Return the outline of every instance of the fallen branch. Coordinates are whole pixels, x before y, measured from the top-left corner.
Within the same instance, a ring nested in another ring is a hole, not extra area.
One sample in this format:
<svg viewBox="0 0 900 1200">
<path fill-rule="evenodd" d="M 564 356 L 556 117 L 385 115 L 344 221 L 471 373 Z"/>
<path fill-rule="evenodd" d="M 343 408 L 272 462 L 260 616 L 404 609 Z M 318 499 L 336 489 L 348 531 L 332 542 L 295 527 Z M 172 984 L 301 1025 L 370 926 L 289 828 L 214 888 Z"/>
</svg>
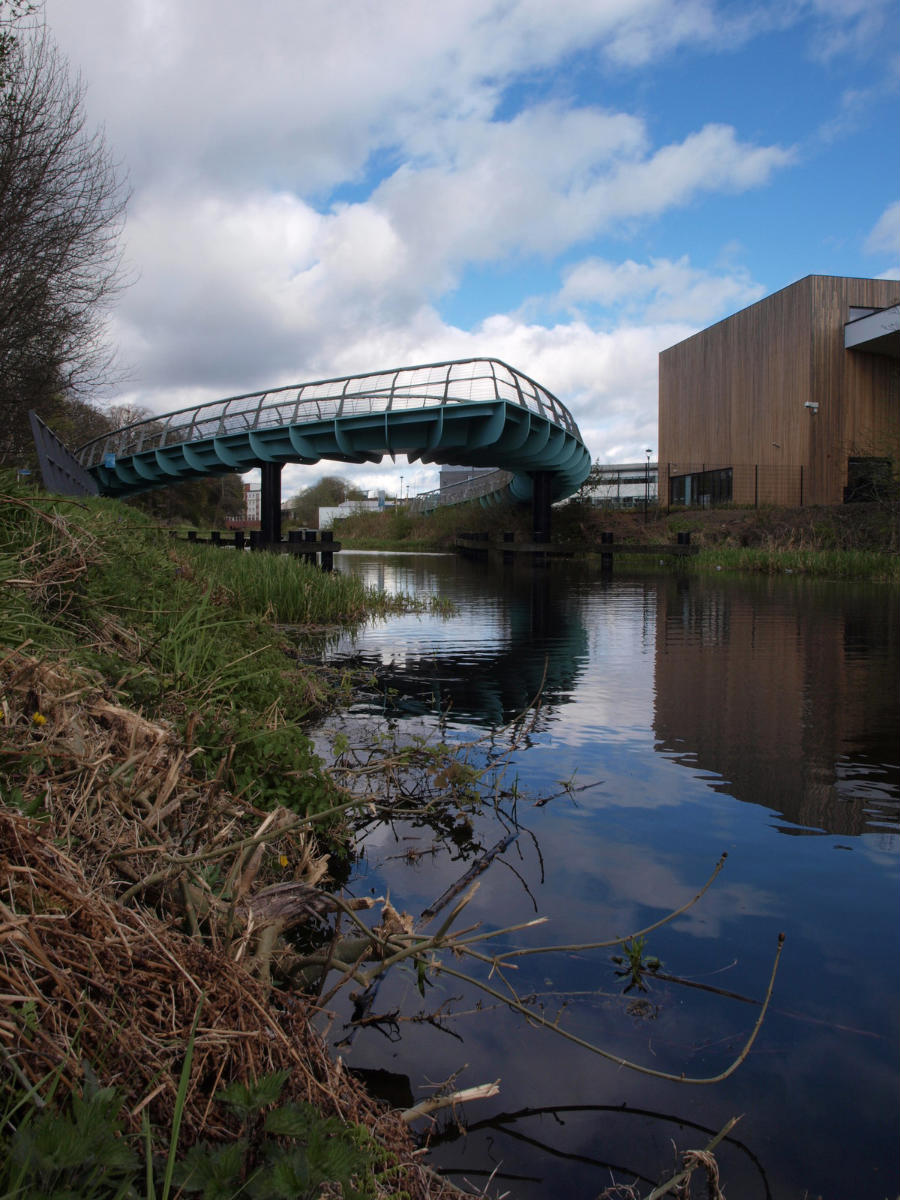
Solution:
<svg viewBox="0 0 900 1200">
<path fill-rule="evenodd" d="M 535 1012 L 513 996 L 506 995 L 485 983 L 443 963 L 433 964 L 436 970 L 466 982 L 505 1004 L 525 1017 L 533 1024 L 552 1030 L 565 1039 L 619 1066 L 633 1070 L 641 1074 L 674 1082 L 697 1085 L 706 1085 L 718 1083 L 729 1077 L 747 1057 L 760 1029 L 770 1001 L 785 938 L 783 932 L 779 937 L 768 986 L 757 1020 L 741 1051 L 726 1069 L 715 1076 L 705 1077 L 690 1077 L 650 1068 L 614 1054 L 564 1029 L 555 1021 L 551 1021 Z"/>
<path fill-rule="evenodd" d="M 482 856 L 452 885 L 431 905 L 424 909 L 421 915 L 421 920 L 426 923 L 429 921 L 470 883 L 486 870 L 496 856 L 504 852 L 519 836 L 519 832 L 515 831 L 505 836 Z"/>
<path fill-rule="evenodd" d="M 479 1099 L 485 1099 L 499 1094 L 499 1080 L 489 1084 L 479 1085 L 457 1091 L 448 1095 L 431 1097 L 424 1099 L 412 1107 L 401 1112 L 400 1118 L 404 1123 L 408 1124 L 420 1117 L 453 1105 Z"/>
</svg>

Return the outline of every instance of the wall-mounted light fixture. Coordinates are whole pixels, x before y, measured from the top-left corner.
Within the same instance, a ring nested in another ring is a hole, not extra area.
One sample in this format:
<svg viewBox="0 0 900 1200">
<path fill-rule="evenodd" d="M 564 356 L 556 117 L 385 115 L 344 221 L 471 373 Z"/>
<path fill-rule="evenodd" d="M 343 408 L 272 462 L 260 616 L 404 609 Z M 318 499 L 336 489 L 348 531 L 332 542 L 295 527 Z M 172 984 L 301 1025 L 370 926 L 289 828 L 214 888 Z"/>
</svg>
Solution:
<svg viewBox="0 0 900 1200">
<path fill-rule="evenodd" d="M 814 414 L 818 412 L 819 408 L 819 402 L 808 401 L 804 403 L 804 407 L 809 410 Z"/>
</svg>

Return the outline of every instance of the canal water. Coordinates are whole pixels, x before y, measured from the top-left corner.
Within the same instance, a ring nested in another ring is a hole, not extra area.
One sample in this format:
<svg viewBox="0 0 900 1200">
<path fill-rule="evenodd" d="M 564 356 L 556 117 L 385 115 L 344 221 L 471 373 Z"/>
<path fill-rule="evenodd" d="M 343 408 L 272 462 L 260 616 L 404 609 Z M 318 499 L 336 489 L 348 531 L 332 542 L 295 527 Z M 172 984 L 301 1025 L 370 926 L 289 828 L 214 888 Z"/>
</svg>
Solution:
<svg viewBox="0 0 900 1200">
<path fill-rule="evenodd" d="M 781 931 L 786 937 L 769 1012 L 746 1060 L 723 1082 L 695 1086 L 636 1073 L 528 1021 L 469 984 L 444 974 L 430 979 L 423 998 L 415 970 L 396 967 L 384 979 L 362 1026 L 351 1026 L 352 1004 L 342 992 L 329 1002 L 328 1036 L 345 1063 L 394 1088 L 395 1103 L 426 1098 L 448 1079 L 458 1089 L 499 1080 L 498 1094 L 436 1119 L 430 1160 L 458 1182 L 517 1198 L 594 1198 L 614 1183 L 635 1184 L 644 1196 L 687 1149 L 701 1149 L 732 1116 L 742 1118 L 716 1153 L 728 1200 L 890 1198 L 898 1196 L 898 1076 L 900 772 L 898 744 L 898 593 L 894 587 L 773 577 L 601 574 L 582 565 L 489 568 L 450 556 L 341 553 L 339 566 L 388 591 L 446 597 L 457 606 L 452 617 L 407 615 L 374 622 L 323 650 L 329 662 L 365 668 L 369 681 L 351 710 L 318 731 L 324 757 L 338 734 L 359 745 L 379 734 L 402 741 L 425 735 L 478 743 L 481 759 L 507 751 L 506 798 L 457 821 L 405 817 L 367 827 L 347 885 L 354 895 L 389 894 L 394 907 L 418 917 L 489 848 L 514 835 L 485 872 L 460 924 L 498 930 L 541 916 L 545 924 L 502 936 L 494 950 L 554 945 L 576 947 L 639 931 L 691 900 L 727 851 L 724 868 L 696 905 L 646 936 L 642 957 L 662 965 L 633 980 L 615 947 L 520 956 L 501 975 L 457 959 L 449 963 L 501 991 L 509 983 L 534 1012 L 592 1044 L 654 1070 L 698 1078 L 718 1075 L 738 1055 L 758 1016 Z"/>
</svg>

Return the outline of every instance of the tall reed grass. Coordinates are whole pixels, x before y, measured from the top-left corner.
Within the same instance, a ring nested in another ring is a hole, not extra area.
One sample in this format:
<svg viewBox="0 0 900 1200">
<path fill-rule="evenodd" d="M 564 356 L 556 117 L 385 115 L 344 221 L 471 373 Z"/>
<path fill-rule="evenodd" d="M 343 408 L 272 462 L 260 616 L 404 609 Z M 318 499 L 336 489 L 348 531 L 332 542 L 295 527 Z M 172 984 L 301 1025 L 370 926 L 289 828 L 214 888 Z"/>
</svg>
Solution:
<svg viewBox="0 0 900 1200">
<path fill-rule="evenodd" d="M 190 562 L 192 569 L 213 585 L 227 589 L 229 593 L 228 607 L 246 616 L 263 617 L 281 624 L 321 625 L 363 621 L 369 613 L 379 613 L 402 606 L 404 602 L 367 587 L 357 578 L 338 572 L 326 572 L 294 555 L 232 550 L 179 543 L 178 554 Z"/>
<path fill-rule="evenodd" d="M 369 616 L 424 609 L 426 602 L 407 593 L 391 594 L 366 585 L 356 577 L 338 571 L 326 572 L 294 555 L 231 550 L 186 543 L 178 545 L 197 573 L 214 585 L 226 589 L 229 594 L 228 606 L 244 615 L 263 618 L 280 624 L 313 626 L 360 622 Z M 442 606 L 437 600 L 431 607 L 441 610 Z"/>
</svg>

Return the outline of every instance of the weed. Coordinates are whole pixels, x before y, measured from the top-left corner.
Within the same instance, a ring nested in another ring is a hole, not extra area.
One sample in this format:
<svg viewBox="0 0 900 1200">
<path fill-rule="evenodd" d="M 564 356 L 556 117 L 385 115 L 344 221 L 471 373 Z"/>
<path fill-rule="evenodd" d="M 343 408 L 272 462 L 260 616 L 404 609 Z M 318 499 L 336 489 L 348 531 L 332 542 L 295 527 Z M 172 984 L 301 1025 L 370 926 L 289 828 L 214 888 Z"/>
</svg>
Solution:
<svg viewBox="0 0 900 1200">
<path fill-rule="evenodd" d="M 229 1200 L 240 1193 L 257 1200 L 312 1200 L 326 1183 L 339 1183 L 345 1200 L 370 1200 L 375 1194 L 375 1165 L 385 1157 L 362 1127 L 349 1127 L 334 1118 L 326 1118 L 308 1103 L 277 1104 L 288 1073 L 279 1070 L 247 1085 L 235 1083 L 218 1092 L 215 1099 L 232 1109 L 240 1121 L 240 1136 L 222 1147 L 200 1143 L 187 1152 L 174 1177 L 184 1192 L 202 1192 L 204 1200 Z"/>
<path fill-rule="evenodd" d="M 3 1126 L 5 1133 L 0 1143 L 0 1194 L 28 1200 L 67 1200 L 71 1197 L 86 1200 L 130 1197 L 136 1195 L 132 1184 L 138 1169 L 138 1157 L 124 1137 L 120 1117 L 123 1102 L 113 1088 L 99 1088 L 93 1073 L 87 1070 L 82 1094 L 73 1094 L 67 1108 L 38 1107 L 29 1093 L 15 1100 L 8 1094 L 9 1112 Z"/>
<path fill-rule="evenodd" d="M 635 987 L 642 992 L 647 990 L 644 978 L 645 973 L 654 973 L 663 968 L 658 956 L 645 954 L 646 936 L 634 936 L 621 943 L 623 954 L 612 956 L 612 962 L 622 968 L 615 972 L 618 977 L 630 979 L 624 990 L 626 994 Z"/>
<path fill-rule="evenodd" d="M 304 815 L 320 812 L 338 803 L 336 790 L 321 770 L 321 765 L 309 739 L 295 725 L 285 723 L 269 729 L 250 714 L 232 711 L 198 727 L 195 735 L 201 747 L 196 757 L 197 767 L 209 776 L 215 775 L 223 762 L 226 766 L 226 778 L 234 791 L 243 795 L 258 807 L 269 809 L 281 806 Z"/>
</svg>

